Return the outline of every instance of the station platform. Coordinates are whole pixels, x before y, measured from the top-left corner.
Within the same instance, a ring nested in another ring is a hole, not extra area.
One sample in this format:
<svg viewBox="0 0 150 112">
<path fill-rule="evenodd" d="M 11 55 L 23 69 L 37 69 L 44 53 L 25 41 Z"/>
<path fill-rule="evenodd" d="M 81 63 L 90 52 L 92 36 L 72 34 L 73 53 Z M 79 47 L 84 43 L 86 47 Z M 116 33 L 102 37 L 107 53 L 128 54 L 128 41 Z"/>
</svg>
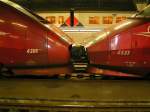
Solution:
<svg viewBox="0 0 150 112">
<path fill-rule="evenodd" d="M 37 112 L 99 112 L 104 111 L 102 112 L 108 111 L 112 112 L 117 111 L 134 111 L 138 112 L 145 111 L 149 112 L 150 108 L 150 81 L 142 80 L 69 80 L 35 79 L 24 79 L 21 78 L 17 79 L 0 79 L 0 112 Z"/>
</svg>

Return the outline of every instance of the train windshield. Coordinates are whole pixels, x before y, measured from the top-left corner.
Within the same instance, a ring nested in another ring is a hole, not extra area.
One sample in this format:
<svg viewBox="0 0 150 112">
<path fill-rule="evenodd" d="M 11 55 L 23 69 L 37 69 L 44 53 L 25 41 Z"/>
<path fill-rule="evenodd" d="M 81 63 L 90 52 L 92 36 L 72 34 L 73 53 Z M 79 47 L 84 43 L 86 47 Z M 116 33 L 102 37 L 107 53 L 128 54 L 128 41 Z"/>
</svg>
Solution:
<svg viewBox="0 0 150 112">
<path fill-rule="evenodd" d="M 140 12 L 135 15 L 135 17 L 150 17 L 150 5 L 149 5 Z"/>
</svg>

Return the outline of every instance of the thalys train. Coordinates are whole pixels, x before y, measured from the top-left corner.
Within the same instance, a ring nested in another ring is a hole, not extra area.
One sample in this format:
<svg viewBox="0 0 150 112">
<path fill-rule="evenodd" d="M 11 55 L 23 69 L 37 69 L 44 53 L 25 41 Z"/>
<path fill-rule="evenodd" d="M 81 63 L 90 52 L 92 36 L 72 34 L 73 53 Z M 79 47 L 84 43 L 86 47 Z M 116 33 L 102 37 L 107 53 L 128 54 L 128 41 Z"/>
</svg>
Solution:
<svg viewBox="0 0 150 112">
<path fill-rule="evenodd" d="M 147 7 L 142 11 L 136 14 L 130 18 L 115 25 L 93 36 L 93 41 L 87 42 L 85 46 L 87 50 L 90 66 L 95 68 L 96 69 L 92 71 L 96 73 L 98 73 L 99 72 L 97 68 L 107 69 L 112 70 L 130 73 L 135 74 L 139 74 L 142 76 L 146 76 L 150 75 L 150 5 Z"/>
<path fill-rule="evenodd" d="M 92 41 L 88 42 L 83 46 L 77 45 L 73 45 L 74 43 L 72 39 L 67 35 L 59 29 L 53 26 L 48 25 L 46 21 L 37 15 L 13 2 L 6 0 L 0 0 L 0 74 L 4 73 L 6 68 L 8 69 L 7 72 L 15 69 L 24 70 L 19 73 L 41 74 L 48 73 L 49 75 L 60 74 L 71 74 L 75 72 L 81 73 L 98 74 L 108 74 L 107 70 L 137 74 L 141 76 L 147 76 L 150 72 L 150 21 L 149 17 L 150 13 L 150 6 L 149 6 L 139 13 L 135 15 L 131 18 L 117 24 L 94 35 Z M 117 75 L 124 76 L 123 74 L 117 73 L 114 75 Z M 46 67 L 49 70 L 45 70 Z M 112 71 L 108 73 L 113 73 Z M 125 76 L 130 76 L 129 74 Z"/>
<path fill-rule="evenodd" d="M 67 73 L 71 70 L 69 66 L 70 62 L 70 54 L 69 49 L 73 42 L 71 38 L 65 34 L 60 30 L 47 24 L 40 17 L 26 9 L 15 3 L 8 0 L 0 0 L 0 62 L 1 66 L 5 66 L 11 68 L 29 68 L 44 67 L 48 67 L 52 68 L 53 73 Z"/>
</svg>

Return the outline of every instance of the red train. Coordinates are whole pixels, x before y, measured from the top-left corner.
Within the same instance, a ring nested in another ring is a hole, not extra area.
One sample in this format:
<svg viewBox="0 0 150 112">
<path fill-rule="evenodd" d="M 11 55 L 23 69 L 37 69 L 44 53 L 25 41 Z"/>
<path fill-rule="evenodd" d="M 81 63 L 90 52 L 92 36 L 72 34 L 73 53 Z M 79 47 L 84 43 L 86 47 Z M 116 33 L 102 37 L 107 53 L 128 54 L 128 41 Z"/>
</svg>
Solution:
<svg viewBox="0 0 150 112">
<path fill-rule="evenodd" d="M 93 41 L 88 42 L 83 46 L 72 46 L 73 40 L 59 29 L 53 26 L 47 26 L 45 20 L 35 14 L 20 6 L 8 0 L 0 0 L 0 53 L 0 64 L 8 68 L 13 69 L 15 73 L 24 74 L 34 74 L 38 75 L 45 74 L 49 75 L 60 74 L 70 74 L 74 72 L 78 72 L 102 74 L 109 74 L 117 76 L 132 76 L 129 74 L 125 75 L 118 72 L 111 72 L 106 69 L 117 71 L 124 72 L 142 75 L 148 75 L 150 72 L 150 12 L 150 5 L 144 10 L 137 14 L 133 17 L 127 20 L 117 24 L 101 32 L 93 37 Z M 3 73 L 3 66 L 0 66 L 0 74 Z M 16 68 L 23 68 L 23 72 L 22 69 Z"/>
<path fill-rule="evenodd" d="M 40 17 L 33 13 L 20 6 L 19 5 L 8 0 L 0 0 L 0 53 L 0 64 L 13 68 L 25 68 L 47 67 L 51 68 L 49 73 L 53 74 L 66 73 L 70 73 L 71 70 L 69 66 L 70 62 L 70 53 L 69 49 L 71 45 L 73 42 L 71 38 L 58 29 L 55 28 L 51 26 L 47 27 L 46 26 Z"/>
<path fill-rule="evenodd" d="M 88 72 L 99 73 L 101 73 L 100 72 L 99 68 L 112 70 L 136 74 L 145 76 L 150 75 L 150 4 L 149 6 L 144 9 L 144 10 L 130 18 L 107 29 L 94 36 L 93 35 L 94 40 L 87 43 L 86 44 L 86 45 L 90 67 L 93 67 L 93 69 L 89 68 Z"/>
</svg>

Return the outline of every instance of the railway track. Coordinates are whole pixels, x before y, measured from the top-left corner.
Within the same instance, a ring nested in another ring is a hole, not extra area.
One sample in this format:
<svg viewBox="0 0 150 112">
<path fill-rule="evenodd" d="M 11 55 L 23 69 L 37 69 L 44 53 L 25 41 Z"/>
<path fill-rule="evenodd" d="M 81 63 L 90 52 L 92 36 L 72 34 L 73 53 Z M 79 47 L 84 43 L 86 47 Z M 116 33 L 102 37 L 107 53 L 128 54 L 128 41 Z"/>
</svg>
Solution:
<svg viewBox="0 0 150 112">
<path fill-rule="evenodd" d="M 122 112 L 127 112 L 131 111 L 136 112 L 142 112 L 140 111 L 149 112 L 150 110 L 150 101 L 99 101 L 77 100 L 54 100 L 36 99 L 24 99 L 12 98 L 8 99 L 4 98 L 1 98 L 0 101 L 0 112 L 107 112 L 117 112 L 115 111 Z"/>
<path fill-rule="evenodd" d="M 78 73 L 75 73 L 71 74 L 55 74 L 51 76 L 45 75 L 36 75 L 38 76 L 22 74 L 20 75 L 0 76 L 0 79 L 50 79 L 65 80 L 106 80 L 104 79 L 108 80 L 117 79 L 128 80 L 132 79 L 130 80 L 142 79 L 146 80 L 144 78 L 140 77 L 129 77 L 123 76 L 125 77 L 119 76 L 112 76 L 106 75 L 96 74 L 92 74 Z M 148 78 L 147 80 L 149 80 Z"/>
<path fill-rule="evenodd" d="M 23 78 L 19 79 L 0 79 L 0 112 L 144 112 L 150 112 L 150 94 L 149 96 L 150 88 L 149 90 L 150 85 L 149 81 L 139 80 L 62 80 L 40 79 L 26 79 Z"/>
</svg>

